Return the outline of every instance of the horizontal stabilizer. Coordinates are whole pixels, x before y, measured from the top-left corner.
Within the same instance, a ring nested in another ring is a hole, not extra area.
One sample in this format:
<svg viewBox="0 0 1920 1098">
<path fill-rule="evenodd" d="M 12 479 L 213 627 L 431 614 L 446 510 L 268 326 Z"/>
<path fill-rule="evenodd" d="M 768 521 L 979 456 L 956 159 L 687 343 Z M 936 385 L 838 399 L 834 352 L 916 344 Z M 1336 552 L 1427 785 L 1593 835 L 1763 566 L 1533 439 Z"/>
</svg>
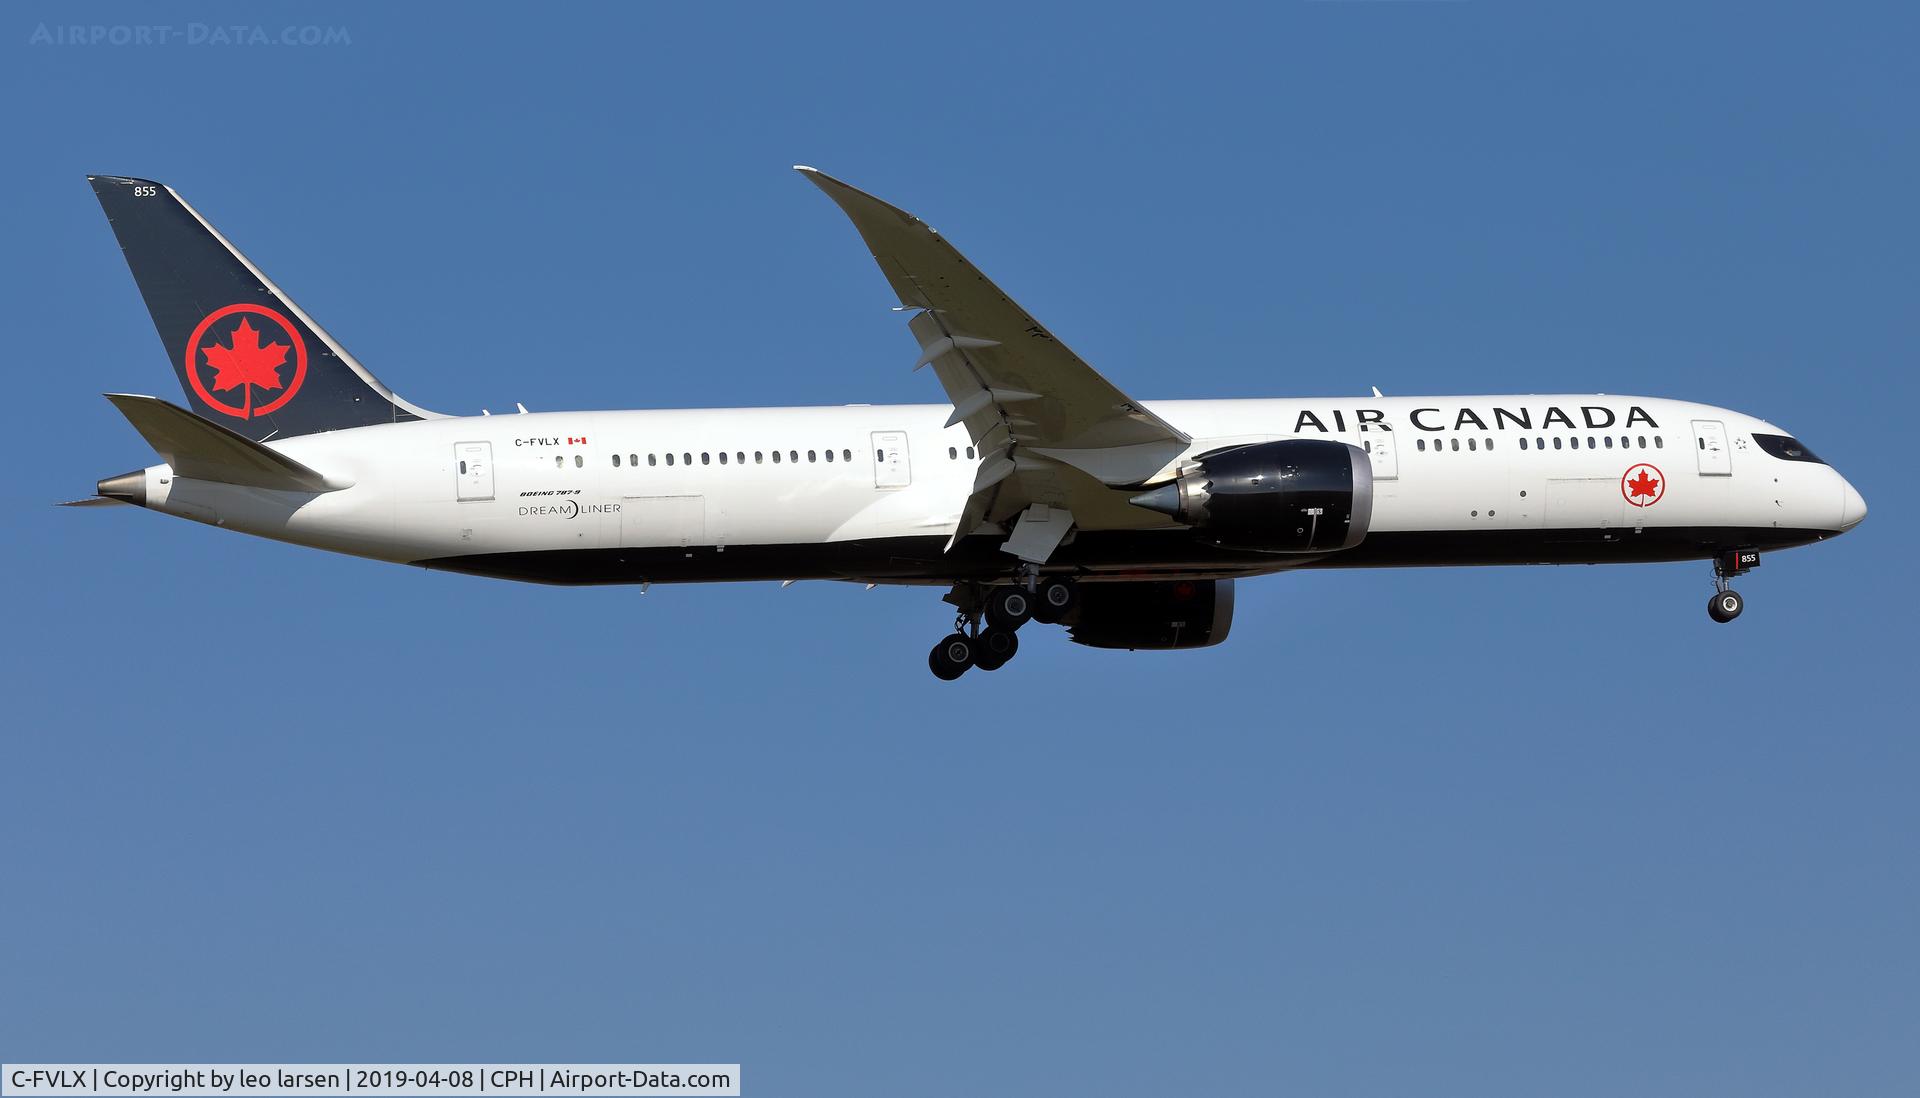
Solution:
<svg viewBox="0 0 1920 1098">
<path fill-rule="evenodd" d="M 129 394 L 105 394 L 179 477 L 273 490 L 307 492 L 328 492 L 348 487 L 351 483 L 332 479 L 263 445 L 156 397 Z"/>
</svg>

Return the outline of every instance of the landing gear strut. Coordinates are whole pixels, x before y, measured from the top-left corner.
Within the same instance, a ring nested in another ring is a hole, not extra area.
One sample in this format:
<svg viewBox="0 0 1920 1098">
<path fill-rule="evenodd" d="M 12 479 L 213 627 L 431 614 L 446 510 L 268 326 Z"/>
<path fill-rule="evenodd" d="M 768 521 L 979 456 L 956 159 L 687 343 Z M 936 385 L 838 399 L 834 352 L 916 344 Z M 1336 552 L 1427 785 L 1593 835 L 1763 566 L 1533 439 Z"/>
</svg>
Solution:
<svg viewBox="0 0 1920 1098">
<path fill-rule="evenodd" d="M 1744 599 L 1731 588 L 1731 579 L 1759 565 L 1759 551 L 1752 549 L 1739 549 L 1720 553 L 1714 559 L 1714 571 L 1715 593 L 1708 603 L 1708 613 L 1712 620 L 1719 623 L 1728 623 L 1739 617 L 1744 608 Z"/>
</svg>

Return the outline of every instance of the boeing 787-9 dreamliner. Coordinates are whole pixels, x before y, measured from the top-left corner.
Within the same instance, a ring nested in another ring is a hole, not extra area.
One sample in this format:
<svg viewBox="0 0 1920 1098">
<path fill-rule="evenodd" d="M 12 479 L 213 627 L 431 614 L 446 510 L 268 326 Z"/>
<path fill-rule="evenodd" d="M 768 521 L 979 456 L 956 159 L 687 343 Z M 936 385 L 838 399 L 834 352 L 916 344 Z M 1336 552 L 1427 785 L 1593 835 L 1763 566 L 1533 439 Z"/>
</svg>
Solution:
<svg viewBox="0 0 1920 1098">
<path fill-rule="evenodd" d="M 1099 374 L 918 218 L 810 167 L 796 169 L 842 209 L 870 249 L 947 401 L 922 405 L 553 412 L 451 417 L 411 404 L 379 381 L 169 186 L 105 175 L 91 179 L 184 390 L 185 408 L 150 395 L 108 395 L 163 462 L 101 481 L 89 504 L 125 503 L 249 534 L 384 561 L 509 580 L 572 585 L 817 579 L 946 587 L 955 625 L 928 656 L 940 679 L 1004 666 L 1028 620 L 1065 625 L 1075 643 L 1114 649 L 1204 648 L 1228 637 L 1237 580 L 1305 568 L 1711 561 L 1715 588 L 1707 612 L 1728 623 L 1744 608 L 1730 581 L 1758 564 L 1762 553 L 1822 541 L 1854 528 L 1868 511 L 1859 492 L 1782 427 L 1726 408 L 1648 397 L 1585 394 L 1139 401 Z"/>
</svg>

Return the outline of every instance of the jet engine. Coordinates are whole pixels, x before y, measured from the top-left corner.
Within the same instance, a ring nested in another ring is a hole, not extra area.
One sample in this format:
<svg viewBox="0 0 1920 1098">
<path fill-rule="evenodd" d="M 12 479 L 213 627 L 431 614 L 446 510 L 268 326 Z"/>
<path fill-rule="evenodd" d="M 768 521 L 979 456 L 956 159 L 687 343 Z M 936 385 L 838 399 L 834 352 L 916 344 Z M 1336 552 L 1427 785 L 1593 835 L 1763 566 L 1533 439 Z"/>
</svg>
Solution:
<svg viewBox="0 0 1920 1098">
<path fill-rule="evenodd" d="M 1288 439 L 1223 448 L 1199 456 L 1177 479 L 1131 497 L 1131 504 L 1163 513 L 1193 528 L 1202 539 L 1224 548 L 1272 553 L 1319 553 L 1351 548 L 1362 540 L 1369 529 L 1373 499 L 1372 462 L 1362 449 L 1342 441 L 1316 439 Z"/>
<path fill-rule="evenodd" d="M 1234 587 L 1233 579 L 1156 581 L 1086 582 L 1079 585 L 1080 603 L 1068 625 L 1070 637 L 1075 643 L 1098 648 L 1121 649 L 1178 649 L 1207 647 L 1223 642 L 1229 633 L 1233 615 Z"/>
</svg>

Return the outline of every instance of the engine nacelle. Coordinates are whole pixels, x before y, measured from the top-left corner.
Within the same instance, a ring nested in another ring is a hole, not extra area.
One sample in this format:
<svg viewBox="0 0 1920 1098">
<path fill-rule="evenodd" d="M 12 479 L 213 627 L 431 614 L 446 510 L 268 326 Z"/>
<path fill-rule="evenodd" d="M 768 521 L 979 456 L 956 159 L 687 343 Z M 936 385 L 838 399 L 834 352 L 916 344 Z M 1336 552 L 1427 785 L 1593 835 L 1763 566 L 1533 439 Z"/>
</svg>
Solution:
<svg viewBox="0 0 1920 1098">
<path fill-rule="evenodd" d="M 1345 442 L 1318 439 L 1288 439 L 1230 447 L 1198 456 L 1195 466 L 1173 481 L 1132 497 L 1130 503 L 1165 514 L 1191 527 L 1208 542 L 1226 548 L 1275 553 L 1319 553 L 1351 548 L 1364 538 L 1370 525 L 1373 496 L 1372 462 L 1363 450 Z"/>
<path fill-rule="evenodd" d="M 1233 579 L 1160 581 L 1084 582 L 1079 585 L 1080 603 L 1068 627 L 1073 642 L 1097 648 L 1124 649 L 1177 649 L 1206 647 L 1223 642 L 1229 633 L 1233 617 L 1234 583 Z"/>
</svg>

